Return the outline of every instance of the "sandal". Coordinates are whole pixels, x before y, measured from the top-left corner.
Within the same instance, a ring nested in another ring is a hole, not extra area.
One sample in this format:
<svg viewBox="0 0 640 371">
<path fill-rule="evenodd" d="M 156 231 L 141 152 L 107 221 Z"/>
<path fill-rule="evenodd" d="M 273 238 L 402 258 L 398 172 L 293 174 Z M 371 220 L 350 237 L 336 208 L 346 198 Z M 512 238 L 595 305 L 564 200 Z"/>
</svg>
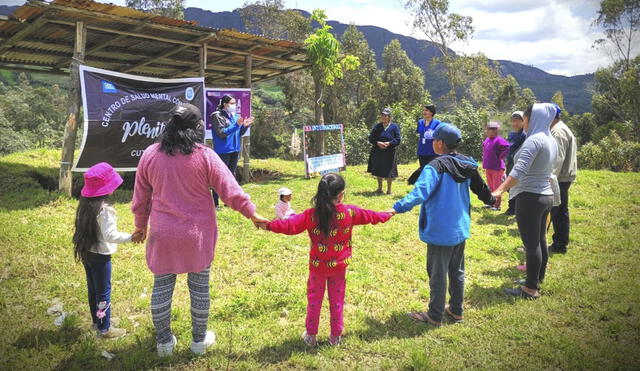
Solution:
<svg viewBox="0 0 640 371">
<path fill-rule="evenodd" d="M 449 319 L 454 323 L 460 323 L 464 322 L 464 317 L 461 315 L 456 315 L 451 311 L 449 306 L 446 306 L 445 308 L 445 312 Z"/>
<path fill-rule="evenodd" d="M 442 326 L 442 322 L 438 322 L 430 318 L 427 312 L 411 312 L 407 314 L 411 319 L 418 322 L 422 322 L 430 324 L 436 327 L 440 327 Z"/>
</svg>

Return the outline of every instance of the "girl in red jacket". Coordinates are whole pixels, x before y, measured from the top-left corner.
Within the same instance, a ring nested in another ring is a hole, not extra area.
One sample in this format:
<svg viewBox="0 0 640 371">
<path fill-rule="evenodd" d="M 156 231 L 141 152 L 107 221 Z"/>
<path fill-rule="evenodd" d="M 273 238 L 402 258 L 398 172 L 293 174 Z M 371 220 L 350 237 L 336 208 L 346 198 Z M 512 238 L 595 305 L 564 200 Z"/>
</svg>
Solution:
<svg viewBox="0 0 640 371">
<path fill-rule="evenodd" d="M 343 329 L 343 310 L 345 290 L 345 278 L 346 268 L 350 264 L 352 252 L 351 238 L 353 225 L 375 224 L 389 220 L 393 214 L 389 212 L 378 212 L 361 209 L 353 205 L 346 205 L 342 203 L 344 197 L 345 181 L 339 174 L 330 173 L 324 175 L 321 179 L 314 199 L 315 207 L 284 220 L 276 220 L 266 224 L 266 229 L 278 233 L 293 235 L 307 231 L 311 242 L 309 258 L 309 276 L 307 284 L 307 300 L 306 330 L 302 335 L 305 343 L 311 347 L 317 344 L 316 336 L 318 332 L 320 314 L 326 286 L 327 288 L 330 307 L 331 335 L 328 342 L 332 345 L 339 345 Z"/>
</svg>

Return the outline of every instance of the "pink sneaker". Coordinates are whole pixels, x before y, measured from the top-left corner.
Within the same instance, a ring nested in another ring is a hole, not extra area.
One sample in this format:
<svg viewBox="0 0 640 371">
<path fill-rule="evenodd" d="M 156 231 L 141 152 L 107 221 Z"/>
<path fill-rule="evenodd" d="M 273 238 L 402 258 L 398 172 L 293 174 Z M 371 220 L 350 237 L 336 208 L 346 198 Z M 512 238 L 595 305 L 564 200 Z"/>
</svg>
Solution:
<svg viewBox="0 0 640 371">
<path fill-rule="evenodd" d="M 518 265 L 516 268 L 521 271 L 526 271 L 527 267 L 526 269 L 526 264 L 521 264 L 523 265 Z"/>
</svg>

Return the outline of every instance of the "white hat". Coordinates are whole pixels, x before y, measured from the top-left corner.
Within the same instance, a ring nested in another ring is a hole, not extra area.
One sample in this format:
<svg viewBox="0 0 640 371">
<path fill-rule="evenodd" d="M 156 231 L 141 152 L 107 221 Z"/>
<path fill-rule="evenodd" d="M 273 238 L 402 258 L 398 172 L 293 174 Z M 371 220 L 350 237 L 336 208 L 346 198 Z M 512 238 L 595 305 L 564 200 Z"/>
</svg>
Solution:
<svg viewBox="0 0 640 371">
<path fill-rule="evenodd" d="M 523 119 L 524 115 L 524 112 L 522 111 L 515 111 L 512 113 L 512 117 L 517 117 L 521 119 Z"/>
<path fill-rule="evenodd" d="M 289 188 L 283 187 L 278 190 L 278 192 L 280 196 L 284 196 L 291 195 L 292 193 L 292 192 Z"/>
<path fill-rule="evenodd" d="M 500 123 L 496 122 L 490 122 L 487 124 L 487 128 L 492 129 L 499 129 L 500 127 Z"/>
</svg>

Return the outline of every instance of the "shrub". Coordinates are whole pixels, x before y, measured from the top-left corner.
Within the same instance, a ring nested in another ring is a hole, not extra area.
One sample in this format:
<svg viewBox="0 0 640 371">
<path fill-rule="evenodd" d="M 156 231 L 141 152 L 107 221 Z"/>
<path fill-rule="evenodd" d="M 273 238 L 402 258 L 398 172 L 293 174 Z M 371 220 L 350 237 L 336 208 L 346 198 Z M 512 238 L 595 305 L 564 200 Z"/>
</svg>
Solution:
<svg viewBox="0 0 640 371">
<path fill-rule="evenodd" d="M 615 171 L 640 171 L 640 142 L 625 141 L 618 135 L 616 131 L 612 131 L 608 136 L 604 138 L 597 144 L 589 143 L 581 147 L 578 153 L 578 162 L 580 167 L 591 169 L 603 169 Z"/>
<path fill-rule="evenodd" d="M 368 141 L 369 130 L 365 124 L 361 123 L 362 124 L 350 125 L 345 125 L 344 133 L 345 135 L 346 157 L 348 165 L 355 165 L 367 163 L 371 147 L 371 145 Z"/>
<path fill-rule="evenodd" d="M 487 112 L 476 109 L 467 101 L 463 100 L 452 112 L 440 115 L 438 117 L 440 121 L 453 124 L 461 130 L 463 138 L 462 145 L 458 148 L 458 152 L 470 156 L 479 161 L 482 157 L 482 143 L 484 139 L 484 125 L 488 120 Z"/>
</svg>

